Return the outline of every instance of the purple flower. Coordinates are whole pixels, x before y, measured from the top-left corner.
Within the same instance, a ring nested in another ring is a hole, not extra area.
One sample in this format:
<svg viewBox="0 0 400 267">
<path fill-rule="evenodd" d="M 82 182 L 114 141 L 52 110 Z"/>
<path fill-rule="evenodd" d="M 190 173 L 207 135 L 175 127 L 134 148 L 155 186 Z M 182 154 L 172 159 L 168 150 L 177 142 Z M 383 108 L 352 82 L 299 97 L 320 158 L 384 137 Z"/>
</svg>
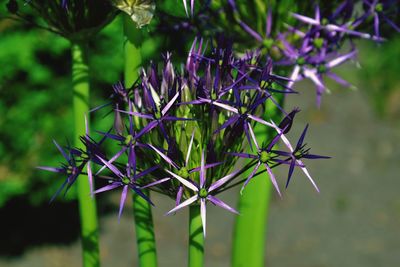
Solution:
<svg viewBox="0 0 400 267">
<path fill-rule="evenodd" d="M 257 149 L 257 154 L 239 153 L 229 153 L 229 154 L 243 158 L 247 158 L 252 159 L 257 161 L 256 165 L 252 171 L 243 185 L 240 192 L 242 193 L 244 189 L 254 176 L 262 164 L 264 165 L 267 171 L 271 181 L 280 197 L 281 193 L 278 184 L 270 166 L 271 162 L 272 164 L 278 161 L 274 158 L 278 157 L 271 152 L 272 147 L 279 141 L 279 139 L 285 130 L 282 130 L 281 134 L 275 136 L 268 145 L 264 148 L 260 147 L 257 141 L 253 131 L 251 127 L 248 127 L 253 141 Z"/>
<path fill-rule="evenodd" d="M 336 67 L 342 64 L 350 59 L 353 59 L 358 51 L 354 50 L 346 54 L 342 55 L 328 61 L 327 62 L 327 57 L 325 54 L 321 54 L 313 58 L 313 67 L 304 67 L 303 72 L 298 74 L 306 78 L 308 78 L 316 85 L 317 99 L 317 105 L 319 108 L 321 101 L 321 96 L 324 92 L 328 90 L 323 80 L 323 76 L 327 76 L 341 85 L 347 87 L 354 87 L 349 83 L 333 72 L 332 73 L 332 68 Z M 296 80 L 299 80 L 299 76 L 292 77 Z"/>
<path fill-rule="evenodd" d="M 195 131 L 193 131 L 191 137 L 185 159 L 184 163 L 181 165 L 179 165 L 166 155 L 157 148 L 150 144 L 149 145 L 152 149 L 162 157 L 172 168 L 176 170 L 177 175 L 185 179 L 188 179 L 190 175 L 194 172 L 198 172 L 201 168 L 199 167 L 190 168 L 190 163 L 189 161 L 192 149 Z M 182 196 L 184 192 L 184 188 L 182 184 L 180 184 L 177 192 L 176 199 L 176 206 L 180 204 Z M 219 165 L 222 163 L 218 162 L 220 163 L 213 163 L 205 165 L 205 169 L 211 168 Z"/>
<path fill-rule="evenodd" d="M 392 27 L 395 31 L 400 32 L 400 27 L 395 24 L 388 16 L 385 11 L 389 11 L 391 6 L 399 5 L 398 1 L 386 0 L 373 0 L 372 2 L 368 0 L 363 0 L 364 8 L 366 11 L 362 17 L 358 18 L 353 24 L 353 28 L 361 24 L 371 16 L 373 17 L 374 23 L 373 28 L 374 26 L 374 33 L 379 39 L 380 35 L 380 24 L 384 21 Z"/>
<path fill-rule="evenodd" d="M 132 172 L 132 166 L 128 164 L 122 173 L 117 167 L 105 160 L 99 157 L 99 158 L 103 163 L 117 178 L 110 180 L 110 184 L 99 189 L 93 192 L 96 194 L 103 192 L 109 191 L 114 189 L 122 187 L 122 191 L 120 200 L 119 215 L 118 217 L 120 218 L 123 210 L 128 192 L 129 188 L 152 205 L 155 205 L 151 201 L 141 190 L 142 189 L 137 183 L 139 179 L 153 171 L 158 168 L 158 166 L 154 166 L 143 171 L 135 175 Z M 162 179 L 158 181 L 157 180 L 158 184 L 167 181 Z"/>
<path fill-rule="evenodd" d="M 300 48 L 297 48 L 293 46 L 281 36 L 281 41 L 284 47 L 282 51 L 285 56 L 285 58 L 276 63 L 279 65 L 286 65 L 293 66 L 293 69 L 289 78 L 289 82 L 287 84 L 287 88 L 291 89 L 296 81 L 298 77 L 305 65 L 311 64 L 310 57 L 311 52 L 313 51 L 313 47 L 310 43 L 310 39 L 305 37 L 302 41 Z"/>
<path fill-rule="evenodd" d="M 189 169 L 189 161 L 192 148 L 193 145 L 194 131 L 193 131 L 186 155 L 185 160 L 183 166 L 180 166 L 171 159 L 165 154 L 155 147 L 150 144 L 149 146 L 156 152 L 170 165 L 177 171 L 177 174 L 186 179 L 187 179 L 192 172 L 196 171 L 196 169 L 194 168 Z M 182 196 L 184 192 L 184 188 L 181 184 L 179 186 L 176 197 L 176 207 L 180 203 Z"/>
<path fill-rule="evenodd" d="M 289 171 L 286 186 L 287 188 L 289 184 L 295 166 L 299 166 L 304 173 L 318 192 L 319 192 L 319 188 L 314 181 L 308 171 L 301 159 L 303 158 L 312 159 L 326 159 L 331 157 L 310 154 L 308 149 L 304 149 L 305 144 L 303 144 L 306 132 L 308 128 L 308 123 L 300 137 L 294 149 L 288 140 L 281 131 L 281 138 L 287 147 L 289 148 L 290 152 L 288 152 L 277 150 L 270 150 L 275 154 L 283 156 L 288 157 L 283 163 L 289 164 Z"/>
<path fill-rule="evenodd" d="M 107 131 L 96 131 L 103 136 L 98 143 L 91 136 L 86 122 L 86 134 L 80 138 L 87 149 L 69 149 L 70 157 L 59 147 L 69 164 L 63 168 L 44 168 L 51 171 L 68 174 L 68 178 L 63 187 L 74 182 L 76 169 L 81 172 L 86 163 L 88 177 L 93 189 L 93 179 L 106 179 L 111 183 L 93 192 L 98 193 L 122 188 L 118 217 L 122 214 L 128 191 L 132 191 L 151 203 L 150 199 L 143 193 L 143 188 L 164 194 L 175 199 L 175 206 L 167 214 L 173 213 L 186 206 L 196 203 L 200 205 L 204 236 L 206 232 L 206 203 L 210 202 L 234 213 L 238 212 L 220 200 L 216 195 L 236 185 L 243 184 L 241 192 L 254 177 L 266 172 L 279 195 L 282 195 L 272 169 L 281 165 L 290 165 L 288 181 L 290 181 L 294 167 L 300 167 L 314 184 L 301 159 L 318 156 L 309 154 L 302 144 L 303 136 L 294 150 L 285 136 L 291 129 L 297 109 L 287 114 L 274 98 L 274 94 L 284 94 L 295 93 L 290 87 L 290 83 L 306 77 L 304 73 L 315 71 L 315 76 L 320 79 L 322 74 L 331 75 L 331 69 L 352 57 L 352 55 L 340 56 L 332 52 L 331 47 L 324 44 L 316 49 L 311 37 L 305 35 L 300 41 L 299 49 L 285 40 L 286 36 L 281 35 L 282 55 L 287 59 L 279 61 L 281 65 L 300 66 L 299 74 L 291 79 L 273 73 L 273 63 L 271 59 L 261 60 L 260 51 L 250 51 L 239 57 L 234 55 L 231 41 L 221 41 L 207 55 L 202 42 L 194 41 L 186 62 L 186 67 L 181 69 L 174 67 L 170 53 L 165 54 L 163 66 L 151 62 L 149 69 L 143 70 L 139 78 L 129 90 L 120 83 L 113 86 L 113 97 L 114 126 Z M 263 124 L 275 130 L 277 134 L 259 144 L 252 129 L 258 124 Z M 269 110 L 269 104 L 275 104 L 286 116 L 277 127 L 274 121 L 260 117 Z M 103 152 L 105 140 L 119 148 L 110 158 Z M 228 172 L 236 165 L 238 158 L 248 159 L 248 163 L 232 172 Z M 252 168 L 251 174 L 243 180 L 233 181 L 249 168 Z M 281 138 L 288 149 L 274 150 L 274 146 Z M 245 143 L 242 139 L 247 139 L 251 149 L 249 153 L 243 153 Z M 92 173 L 93 164 L 99 165 L 97 173 Z M 104 175 L 105 170 L 109 170 L 111 174 Z M 272 29 L 267 29 L 268 36 Z"/>
<path fill-rule="evenodd" d="M 204 236 L 206 236 L 206 202 L 208 201 L 215 205 L 234 213 L 239 214 L 237 211 L 229 206 L 221 200 L 213 195 L 217 189 L 221 187 L 238 173 L 238 170 L 228 175 L 216 180 L 216 181 L 209 186 L 207 186 L 207 180 L 205 172 L 206 172 L 204 157 L 204 150 L 201 157 L 200 178 L 200 184 L 197 184 L 193 181 L 182 177 L 168 170 L 166 170 L 172 177 L 176 179 L 189 189 L 194 192 L 195 195 L 182 202 L 182 203 L 170 210 L 167 214 L 168 215 L 177 211 L 199 200 L 200 201 L 201 219 L 202 219 L 203 231 Z"/>
<path fill-rule="evenodd" d="M 304 37 L 301 47 L 298 49 L 295 48 L 284 39 L 282 41 L 285 47 L 283 51 L 288 58 L 282 60 L 277 64 L 286 65 L 294 64 L 294 67 L 290 76 L 290 80 L 287 85 L 288 88 L 293 88 L 294 83 L 306 78 L 310 79 L 316 86 L 317 98 L 317 106 L 320 106 L 321 100 L 321 95 L 329 89 L 324 85 L 323 76 L 325 75 L 342 85 L 347 87 L 351 87 L 353 86 L 331 71 L 331 69 L 342 64 L 348 60 L 353 59 L 358 52 L 354 50 L 346 54 L 337 56 L 336 52 L 327 53 L 328 48 L 324 46 L 319 47 L 316 54 L 313 53 L 315 49 L 311 43 L 311 39 Z"/>
<path fill-rule="evenodd" d="M 151 88 L 149 84 L 144 83 L 144 90 L 146 94 L 146 99 L 149 104 L 149 109 L 150 113 L 142 113 L 134 111 L 129 111 L 117 110 L 117 111 L 145 119 L 150 120 L 150 122 L 138 133 L 136 137 L 138 138 L 144 134 L 150 132 L 154 128 L 158 126 L 167 141 L 169 140 L 164 124 L 165 121 L 180 121 L 191 120 L 191 119 L 173 116 L 170 116 L 168 113 L 175 103 L 179 96 L 180 92 L 178 90 L 170 101 L 164 104 L 160 102 L 162 102 L 162 98 L 153 90 Z"/>
<path fill-rule="evenodd" d="M 317 28 L 317 29 L 321 29 L 333 34 L 344 33 L 358 37 L 362 38 L 375 40 L 379 41 L 383 39 L 376 36 L 371 36 L 370 34 L 366 33 L 359 32 L 350 29 L 349 25 L 338 25 L 334 23 L 327 18 L 322 18 L 321 19 L 319 6 L 317 5 L 315 9 L 315 17 L 313 18 L 308 17 L 295 13 L 291 13 L 292 16 L 298 20 L 302 22 L 310 25 Z"/>
<path fill-rule="evenodd" d="M 78 177 L 82 172 L 83 167 L 85 166 L 86 162 L 78 162 L 75 157 L 75 154 L 71 153 L 71 149 L 68 154 L 54 139 L 53 141 L 57 148 L 64 158 L 68 164 L 63 163 L 61 167 L 52 167 L 40 166 L 36 168 L 48 171 L 62 174 L 68 177 L 61 186 L 52 197 L 50 201 L 51 202 L 60 194 L 62 190 L 66 187 L 65 191 L 64 196 L 75 182 Z"/>
<path fill-rule="evenodd" d="M 270 99 L 282 112 L 282 113 L 286 114 L 284 110 L 275 99 L 272 94 L 279 93 L 288 94 L 292 93 L 296 93 L 293 89 L 289 87 L 292 81 L 288 78 L 278 75 L 277 75 L 272 72 L 273 66 L 272 60 L 268 57 L 267 62 L 263 68 L 259 69 L 257 67 L 256 71 L 261 73 L 260 74 L 259 78 L 255 79 L 247 77 L 249 84 L 240 86 L 234 91 L 236 94 L 236 98 L 240 98 L 239 97 L 237 90 L 252 90 L 256 89 L 260 94 L 255 102 L 259 101 L 258 105 L 263 105 L 266 99 Z M 258 107 L 253 105 L 252 109 Z"/>
<path fill-rule="evenodd" d="M 53 33 L 56 33 L 65 38 L 71 41 L 79 40 L 80 42 L 89 39 L 99 32 L 102 28 L 112 21 L 117 13 L 113 7 L 111 1 L 92 1 L 76 0 L 72 1 L 68 0 L 50 0 L 46 1 L 38 0 L 28 0 L 24 2 L 29 3 L 36 16 L 40 17 L 40 24 L 33 23 L 34 25 L 47 30 Z M 32 23 L 30 12 L 28 13 L 18 13 L 19 18 L 25 21 Z"/>
<path fill-rule="evenodd" d="M 108 132 L 106 133 L 99 131 L 98 132 L 108 138 L 117 141 L 119 141 L 122 148 L 110 159 L 108 163 L 111 163 L 118 159 L 123 153 L 127 152 L 128 156 L 128 162 L 132 167 L 133 175 L 135 175 L 137 166 L 136 151 L 135 151 L 137 147 L 143 148 L 147 148 L 148 146 L 139 141 L 140 136 L 136 132 L 134 128 L 133 115 L 128 114 L 129 120 L 129 127 L 125 136 L 122 132 L 116 135 Z M 132 109 L 133 107 L 132 102 L 129 101 L 129 112 L 133 112 Z M 103 170 L 107 167 L 105 165 L 95 174 L 97 175 Z M 126 112 L 124 111 L 117 110 L 115 112 L 117 113 L 122 112 Z"/>
<path fill-rule="evenodd" d="M 252 114 L 258 106 L 264 103 L 267 97 L 260 97 L 255 99 L 254 103 L 250 104 L 249 106 L 245 106 L 240 97 L 235 104 L 230 105 L 213 102 L 210 103 L 218 106 L 228 111 L 232 112 L 232 114 L 218 129 L 214 131 L 214 135 L 227 127 L 232 125 L 234 126 L 234 130 L 240 127 L 239 129 L 243 129 L 250 145 L 252 150 L 251 144 L 250 138 L 251 140 L 250 134 L 251 126 L 250 122 L 257 122 L 273 128 L 276 128 L 273 124 L 266 121 Z"/>
</svg>

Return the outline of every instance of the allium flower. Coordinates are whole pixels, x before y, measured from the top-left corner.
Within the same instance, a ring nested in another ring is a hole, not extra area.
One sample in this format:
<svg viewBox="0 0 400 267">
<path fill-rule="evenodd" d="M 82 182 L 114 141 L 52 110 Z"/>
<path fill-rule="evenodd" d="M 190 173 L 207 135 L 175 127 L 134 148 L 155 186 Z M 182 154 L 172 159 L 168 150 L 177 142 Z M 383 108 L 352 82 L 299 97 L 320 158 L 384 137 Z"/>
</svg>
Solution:
<svg viewBox="0 0 400 267">
<path fill-rule="evenodd" d="M 77 152 L 73 150 L 68 152 L 63 149 L 54 139 L 53 141 L 59 151 L 67 162 L 66 164 L 63 163 L 61 167 L 52 167 L 40 166 L 36 168 L 48 171 L 63 174 L 67 177 L 64 182 L 61 186 L 53 196 L 50 201 L 51 202 L 60 194 L 62 190 L 66 187 L 64 195 L 65 195 L 81 173 L 86 163 L 87 162 L 82 162 L 78 161 L 77 156 L 72 152 Z"/>
<path fill-rule="evenodd" d="M 190 156 L 192 149 L 195 131 L 193 131 L 185 158 L 185 160 L 183 164 L 179 165 L 176 163 L 165 154 L 155 147 L 151 145 L 149 145 L 152 149 L 160 155 L 169 165 L 175 169 L 177 174 L 185 179 L 189 178 L 190 174 L 194 172 L 198 172 L 201 168 L 199 167 L 190 168 L 189 162 Z M 184 189 L 183 185 L 180 185 L 178 189 L 177 195 L 176 198 L 176 206 L 180 204 L 182 196 Z M 208 164 L 203 167 L 206 169 L 211 168 L 221 164 L 222 163 L 211 163 L 213 164 Z"/>
<path fill-rule="evenodd" d="M 199 200 L 200 200 L 201 220 L 202 218 L 203 232 L 204 236 L 206 236 L 206 201 L 210 202 L 233 213 L 239 214 L 236 210 L 232 208 L 225 203 L 214 195 L 215 191 L 229 181 L 233 177 L 239 172 L 237 171 L 229 174 L 217 180 L 209 186 L 207 186 L 207 180 L 211 181 L 212 179 L 207 179 L 205 172 L 206 171 L 205 167 L 204 152 L 203 152 L 201 157 L 200 178 L 200 182 L 198 185 L 193 181 L 184 178 L 168 170 L 165 170 L 172 176 L 179 181 L 194 193 L 194 196 L 192 196 L 168 212 L 167 214 L 173 213 Z"/>
<path fill-rule="evenodd" d="M 311 54 L 313 48 L 310 42 L 309 38 L 305 37 L 302 42 L 299 48 L 293 46 L 283 38 L 281 38 L 282 43 L 284 46 L 283 53 L 286 57 L 277 63 L 283 65 L 292 65 L 293 69 L 289 78 L 289 81 L 287 85 L 288 88 L 291 89 L 296 81 L 299 75 L 303 69 L 306 64 L 311 64 L 310 58 Z"/>
<path fill-rule="evenodd" d="M 338 55 L 345 42 L 358 38 L 370 39 L 376 41 L 384 41 L 379 33 L 377 24 L 382 20 L 386 20 L 397 32 L 399 29 L 388 16 L 390 12 L 394 11 L 395 1 L 367 0 L 358 1 L 364 5 L 364 13 L 358 16 L 357 1 L 343 1 L 321 4 L 321 7 L 330 7 L 321 12 L 319 5 L 315 5 L 315 12 L 314 17 L 308 17 L 298 13 L 291 13 L 292 17 L 299 22 L 292 25 L 283 24 L 287 31 L 282 30 L 279 26 L 272 28 L 272 9 L 268 9 L 266 16 L 266 29 L 264 34 L 255 30 L 242 19 L 235 0 L 229 0 L 228 3 L 234 20 L 253 40 L 253 47 L 259 47 L 261 53 L 278 60 L 276 64 L 293 68 L 289 77 L 289 81 L 285 81 L 283 87 L 286 93 L 291 92 L 295 83 L 305 78 L 309 79 L 316 85 L 317 97 L 317 106 L 321 104 L 321 95 L 328 90 L 323 82 L 325 75 L 348 88 L 352 86 L 332 72 L 325 64 L 335 58 L 339 60 L 342 56 Z M 364 25 L 372 15 L 375 19 L 375 35 L 363 32 Z M 356 54 L 353 44 L 350 55 Z M 308 4 L 303 4 L 303 9 Z M 256 26 L 260 26 L 259 20 Z"/>
<path fill-rule="evenodd" d="M 121 217 L 123 209 L 126 199 L 128 193 L 128 189 L 130 189 L 147 201 L 151 204 L 154 205 L 148 197 L 142 192 L 140 187 L 137 182 L 137 180 L 148 174 L 158 168 L 158 166 L 154 166 L 135 175 L 132 171 L 132 166 L 128 163 L 123 173 L 117 167 L 105 160 L 101 158 L 99 158 L 110 171 L 116 176 L 114 179 L 110 180 L 110 184 L 99 189 L 94 192 L 95 194 L 112 190 L 117 188 L 122 187 L 122 191 L 121 195 L 119 211 L 119 218 Z M 165 180 L 160 180 L 159 183 L 165 182 Z"/>
<path fill-rule="evenodd" d="M 335 67 L 340 65 L 356 56 L 357 52 L 355 49 L 348 53 L 341 55 L 327 47 L 327 43 L 317 47 L 319 49 L 316 49 L 310 38 L 305 35 L 300 48 L 296 48 L 283 39 L 282 42 L 286 48 L 282 51 L 287 57 L 277 63 L 283 65 L 295 65 L 290 76 L 290 80 L 287 84 L 287 87 L 291 89 L 295 82 L 301 81 L 305 78 L 309 79 L 316 85 L 317 99 L 317 106 L 319 107 L 321 103 L 321 96 L 325 91 L 329 91 L 324 82 L 324 76 L 327 76 L 345 87 L 354 87 L 330 70 Z"/>
<path fill-rule="evenodd" d="M 150 122 L 138 133 L 136 137 L 138 138 L 144 134 L 150 131 L 157 126 L 158 126 L 161 131 L 166 139 L 166 140 L 170 140 L 164 127 L 164 123 L 167 121 L 181 121 L 190 120 L 192 119 L 172 116 L 168 113 L 179 96 L 179 91 L 175 93 L 175 94 L 170 101 L 164 104 L 162 103 L 162 99 L 153 91 L 146 86 L 144 89 L 146 94 L 146 99 L 150 105 L 149 104 L 149 109 L 150 113 L 146 114 L 133 111 L 127 111 L 117 110 L 117 112 L 123 112 L 131 115 L 150 120 Z"/>
<path fill-rule="evenodd" d="M 383 40 L 375 36 L 371 36 L 370 34 L 366 33 L 357 32 L 357 31 L 349 29 L 349 25 L 338 25 L 331 21 L 327 18 L 321 18 L 320 9 L 318 5 L 315 8 L 315 17 L 313 18 L 307 17 L 296 13 L 292 13 L 292 16 L 298 20 L 304 23 L 314 26 L 317 30 L 321 29 L 335 34 L 342 33 L 344 33 L 358 37 L 368 39 L 379 40 Z"/>
<path fill-rule="evenodd" d="M 249 130 L 251 134 L 252 139 L 257 149 L 257 154 L 239 153 L 230 153 L 231 155 L 236 156 L 243 158 L 248 158 L 256 160 L 256 164 L 254 168 L 243 185 L 241 190 L 241 194 L 247 184 L 249 183 L 256 173 L 261 165 L 264 165 L 267 171 L 271 181 L 280 197 L 281 193 L 277 182 L 275 176 L 272 171 L 270 165 L 277 162 L 277 155 L 274 155 L 271 151 L 272 147 L 279 141 L 281 134 L 277 135 L 265 148 L 260 147 L 254 134 L 253 130 L 249 126 Z"/>
<path fill-rule="evenodd" d="M 314 159 L 326 159 L 331 157 L 308 154 L 309 149 L 304 149 L 305 145 L 304 143 L 303 145 L 304 139 L 308 128 L 308 124 L 303 131 L 297 143 L 295 148 L 293 148 L 289 141 L 282 132 L 281 137 L 286 146 L 289 148 L 290 152 L 288 152 L 277 150 L 270 150 L 275 154 L 288 157 L 285 161 L 289 166 L 289 171 L 286 186 L 287 188 L 291 179 L 295 166 L 301 167 L 300 168 L 310 181 L 318 193 L 319 191 L 318 187 L 312 178 L 303 162 L 302 162 L 301 158 Z"/>
<path fill-rule="evenodd" d="M 317 105 L 319 108 L 321 101 L 321 97 L 324 91 L 328 90 L 323 80 L 323 76 L 327 76 L 341 85 L 347 87 L 355 87 L 343 79 L 333 72 L 332 73 L 332 68 L 336 67 L 342 64 L 350 59 L 353 59 L 358 51 L 354 50 L 346 54 L 342 55 L 328 61 L 327 60 L 328 57 L 324 54 L 318 55 L 312 58 L 313 63 L 313 67 L 308 67 L 304 68 L 303 72 L 296 76 L 292 78 L 299 81 L 299 76 L 303 76 L 310 79 L 316 86 L 317 98 Z"/>
<path fill-rule="evenodd" d="M 267 61 L 265 67 L 257 70 L 261 75 L 255 80 L 250 77 L 247 78 L 251 84 L 247 85 L 243 85 L 237 88 L 237 90 L 256 90 L 260 93 L 255 100 L 255 103 L 262 103 L 267 99 L 272 101 L 282 112 L 282 113 L 286 114 L 284 110 L 274 98 L 275 93 L 286 94 L 297 93 L 291 88 L 292 80 L 283 76 L 277 75 L 272 72 L 273 67 L 273 63 L 271 58 L 267 58 Z M 239 100 L 237 100 L 238 105 L 242 107 Z M 252 109 L 258 107 L 253 104 Z M 272 126 L 264 123 L 266 122 L 260 122 L 266 125 Z M 282 64 L 282 62 L 279 63 Z"/>
<path fill-rule="evenodd" d="M 206 230 L 206 201 L 235 213 L 236 211 L 221 200 L 215 195 L 234 186 L 243 184 L 242 189 L 253 179 L 264 171 L 258 171 L 263 164 L 279 196 L 280 192 L 277 179 L 271 170 L 281 165 L 297 166 L 307 171 L 299 156 L 306 157 L 307 153 L 303 148 L 302 140 L 294 150 L 285 135 L 291 129 L 297 109 L 290 112 L 278 126 L 269 117 L 267 122 L 262 116 L 266 113 L 267 101 L 276 105 L 283 114 L 287 114 L 273 98 L 273 94 L 288 95 L 294 92 L 286 87 L 290 80 L 273 72 L 273 61 L 268 57 L 264 62 L 257 52 L 249 52 L 244 56 L 239 57 L 234 54 L 230 42 L 220 43 L 208 53 L 203 48 L 201 41 L 197 50 L 195 41 L 190 51 L 184 70 L 178 71 L 172 63 L 170 54 L 166 54 L 161 70 L 153 63 L 147 70 L 143 69 L 139 80 L 129 90 L 118 84 L 113 87 L 113 98 L 114 126 L 107 131 L 95 131 L 103 136 L 99 143 L 87 133 L 81 139 L 87 150 L 70 149 L 82 165 L 78 165 L 81 171 L 87 162 L 89 178 L 107 180 L 111 183 L 93 192 L 98 193 L 122 188 L 119 212 L 121 216 L 129 188 L 149 202 L 150 198 L 141 191 L 145 189 L 164 194 L 175 200 L 175 207 L 168 214 L 175 212 L 186 206 L 200 204 L 201 214 L 205 236 Z M 253 129 L 258 124 L 264 124 L 278 133 L 260 145 L 256 139 Z M 110 156 L 101 149 L 106 140 L 116 147 Z M 282 139 L 290 152 L 275 150 L 275 146 Z M 253 168 L 251 175 L 242 181 L 237 178 L 249 168 Z M 250 161 L 241 167 L 235 167 L 239 157 Z M 250 145 L 250 152 L 244 152 L 246 142 Z M 310 65 L 313 63 L 311 55 L 306 55 Z M 57 172 L 66 172 L 66 169 L 50 169 Z M 92 173 L 92 162 L 98 170 Z M 109 105 L 104 105 L 93 110 L 94 112 Z M 253 145 L 256 150 L 253 154 Z"/>
<path fill-rule="evenodd" d="M 366 20 L 372 15 L 374 22 L 374 34 L 378 37 L 380 37 L 380 25 L 382 21 L 384 21 L 389 24 L 392 28 L 398 32 L 400 32 L 400 27 L 398 26 L 387 16 L 386 11 L 390 10 L 391 7 L 399 4 L 398 1 L 386 0 L 373 0 L 372 2 L 368 0 L 362 0 L 366 13 L 353 23 L 353 26 L 357 26 Z"/>
<path fill-rule="evenodd" d="M 239 99 L 236 103 L 231 106 L 223 104 L 224 105 L 212 103 L 210 103 L 219 106 L 234 114 L 220 126 L 214 133 L 217 133 L 231 125 L 240 126 L 243 128 L 250 145 L 251 146 L 250 136 L 251 128 L 251 120 L 265 125 L 270 127 L 275 128 L 273 124 L 266 121 L 252 114 L 257 107 L 263 103 L 264 103 L 267 97 L 261 97 L 258 99 L 256 99 L 255 103 L 250 103 L 250 106 L 245 106 L 241 100 Z"/>
</svg>

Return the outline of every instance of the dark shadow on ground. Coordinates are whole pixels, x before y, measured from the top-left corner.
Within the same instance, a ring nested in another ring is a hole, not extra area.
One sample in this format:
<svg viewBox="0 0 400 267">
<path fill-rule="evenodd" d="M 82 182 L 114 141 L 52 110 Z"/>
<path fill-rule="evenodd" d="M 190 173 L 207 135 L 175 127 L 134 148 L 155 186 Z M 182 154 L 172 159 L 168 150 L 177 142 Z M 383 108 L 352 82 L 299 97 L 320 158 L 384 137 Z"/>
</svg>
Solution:
<svg viewBox="0 0 400 267">
<path fill-rule="evenodd" d="M 0 256 L 5 257 L 13 257 L 18 256 L 31 247 L 47 244 L 69 244 L 78 239 L 79 233 L 79 228 L 78 207 L 76 201 L 66 203 L 60 202 L 56 202 L 51 204 L 45 203 L 38 206 L 32 206 L 27 199 L 23 197 L 11 199 L 4 207 L 0 208 L 0 226 L 1 230 L 0 245 Z"/>
</svg>

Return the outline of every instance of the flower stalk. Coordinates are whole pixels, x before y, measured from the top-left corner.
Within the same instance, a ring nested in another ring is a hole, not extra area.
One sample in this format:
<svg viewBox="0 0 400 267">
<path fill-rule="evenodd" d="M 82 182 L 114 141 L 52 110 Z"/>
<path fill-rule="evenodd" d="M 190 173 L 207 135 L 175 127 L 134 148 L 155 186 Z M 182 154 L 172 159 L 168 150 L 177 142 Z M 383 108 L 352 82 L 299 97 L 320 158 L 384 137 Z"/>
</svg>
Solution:
<svg viewBox="0 0 400 267">
<path fill-rule="evenodd" d="M 204 267 L 204 239 L 200 209 L 200 205 L 192 205 L 189 209 L 189 239 L 188 262 L 188 267 Z"/>
<path fill-rule="evenodd" d="M 264 258 L 266 243 L 265 238 L 267 230 L 267 219 L 272 190 L 272 183 L 263 179 L 256 179 L 246 187 L 246 193 L 240 196 L 238 207 L 241 216 L 237 216 L 235 219 L 235 223 L 233 244 L 232 257 L 232 267 L 243 267 L 245 266 L 264 267 Z M 245 172 L 244 176 L 249 176 L 252 170 Z"/>
<path fill-rule="evenodd" d="M 72 74 L 73 96 L 74 124 L 75 129 L 74 140 L 74 145 L 78 148 L 85 150 L 85 145 L 81 142 L 80 137 L 85 135 L 85 114 L 87 114 L 89 110 L 89 77 L 88 54 L 88 49 L 85 43 L 72 43 Z M 99 249 L 98 224 L 95 198 L 91 196 L 91 189 L 87 179 L 83 177 L 78 177 L 77 182 L 77 190 L 79 205 L 81 228 L 81 238 L 83 253 L 83 267 L 89 267 L 100 266 Z"/>
<path fill-rule="evenodd" d="M 156 267 L 157 265 L 156 243 L 155 238 L 152 211 L 151 205 L 144 199 L 136 194 L 134 194 L 133 199 L 133 209 L 135 221 L 135 227 L 137 244 L 139 264 L 140 267 Z M 147 190 L 142 193 L 149 195 Z"/>
<path fill-rule="evenodd" d="M 156 245 L 151 205 L 145 199 L 135 194 L 133 196 L 133 209 L 135 221 L 135 226 L 139 266 L 142 267 L 153 267 L 157 266 L 157 262 Z M 142 42 L 142 36 L 141 31 L 127 14 L 123 14 L 124 36 L 125 34 L 124 47 L 125 66 L 124 70 L 125 84 L 126 89 L 131 87 L 139 77 L 139 69 L 142 64 L 141 46 Z M 142 192 L 148 196 L 149 196 L 149 192 L 146 190 Z"/>
<path fill-rule="evenodd" d="M 256 179 L 247 185 L 245 193 L 240 196 L 238 205 L 238 209 L 241 215 L 236 217 L 235 220 L 232 256 L 232 266 L 237 267 L 248 266 L 261 267 L 265 266 L 266 237 L 268 226 L 268 215 L 272 191 L 272 183 L 263 179 Z M 258 123 L 253 131 L 259 140 L 269 140 L 276 134 L 270 128 Z M 274 105 L 270 105 L 266 110 L 266 114 L 270 114 L 274 121 L 278 121 L 281 117 L 278 108 Z M 253 169 L 249 169 L 244 173 L 244 177 L 248 177 L 251 173 Z M 278 100 L 280 105 L 283 106 L 283 96 L 280 96 Z"/>
</svg>

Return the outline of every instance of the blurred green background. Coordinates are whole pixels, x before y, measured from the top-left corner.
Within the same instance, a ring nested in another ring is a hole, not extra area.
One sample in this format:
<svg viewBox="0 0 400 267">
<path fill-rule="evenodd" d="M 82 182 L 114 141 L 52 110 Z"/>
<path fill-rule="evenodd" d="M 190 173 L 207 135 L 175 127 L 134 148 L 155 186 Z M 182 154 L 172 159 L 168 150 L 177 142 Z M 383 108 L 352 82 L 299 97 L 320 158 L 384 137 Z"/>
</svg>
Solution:
<svg viewBox="0 0 400 267">
<path fill-rule="evenodd" d="M 332 84 L 333 96 L 327 95 L 321 110 L 314 108 L 313 85 L 301 83 L 302 95 L 288 100 L 287 109 L 297 105 L 303 109 L 297 133 L 302 129 L 301 123 L 311 122 L 310 144 L 315 152 L 335 156 L 330 161 L 310 165 L 321 184 L 322 194 L 316 198 L 304 178 L 287 191 L 283 200 L 275 199 L 271 213 L 267 261 L 272 266 L 396 266 L 400 261 L 400 244 L 398 230 L 394 226 L 400 223 L 400 200 L 393 190 L 400 187 L 398 176 L 399 154 L 395 140 L 399 140 L 400 92 L 399 66 L 400 52 L 400 37 L 380 45 L 360 42 L 360 65 L 344 66 L 339 72 L 358 87 L 359 91 L 349 91 Z M 64 144 L 66 139 L 72 139 L 70 72 L 71 65 L 69 42 L 53 34 L 7 19 L 0 19 L 0 245 L 0 266 L 79 266 L 78 221 L 73 191 L 49 207 L 48 200 L 63 181 L 53 174 L 36 170 L 37 165 L 56 166 L 61 159 L 51 140 Z M 110 94 L 111 85 L 122 79 L 123 61 L 123 41 L 121 20 L 117 18 L 90 43 L 92 95 L 93 106 L 99 106 Z M 115 214 L 118 196 L 100 196 L 99 208 L 102 215 L 102 256 L 106 266 L 133 266 L 135 260 L 133 240 L 128 238 L 133 235 L 131 215 L 127 212 L 118 226 Z M 180 266 L 172 258 L 185 257 L 185 227 L 180 227 L 186 213 L 175 216 L 172 221 L 162 217 L 162 212 L 172 203 L 166 202 L 156 212 L 156 225 L 160 242 L 161 266 Z M 190 31 L 177 43 L 173 32 L 164 31 L 155 35 L 151 28 L 164 22 L 161 17 L 146 30 L 147 40 L 144 45 L 145 62 L 161 59 L 161 53 L 170 50 L 179 58 L 185 54 L 194 35 Z M 228 266 L 232 216 L 215 212 L 209 239 L 207 266 Z M 105 128 L 109 120 L 97 116 L 93 120 L 93 128 Z M 364 225 L 371 225 L 358 234 L 356 230 Z M 225 197 L 234 202 L 237 197 L 232 194 Z M 7 13 L 1 1 L 0 14 Z M 175 8 L 166 4 L 162 10 Z M 346 244 L 341 244 L 336 238 L 342 238 Z M 176 19 L 185 17 L 183 11 Z M 340 246 L 347 247 L 347 255 Z M 165 199 L 158 197 L 157 202 Z"/>
</svg>

